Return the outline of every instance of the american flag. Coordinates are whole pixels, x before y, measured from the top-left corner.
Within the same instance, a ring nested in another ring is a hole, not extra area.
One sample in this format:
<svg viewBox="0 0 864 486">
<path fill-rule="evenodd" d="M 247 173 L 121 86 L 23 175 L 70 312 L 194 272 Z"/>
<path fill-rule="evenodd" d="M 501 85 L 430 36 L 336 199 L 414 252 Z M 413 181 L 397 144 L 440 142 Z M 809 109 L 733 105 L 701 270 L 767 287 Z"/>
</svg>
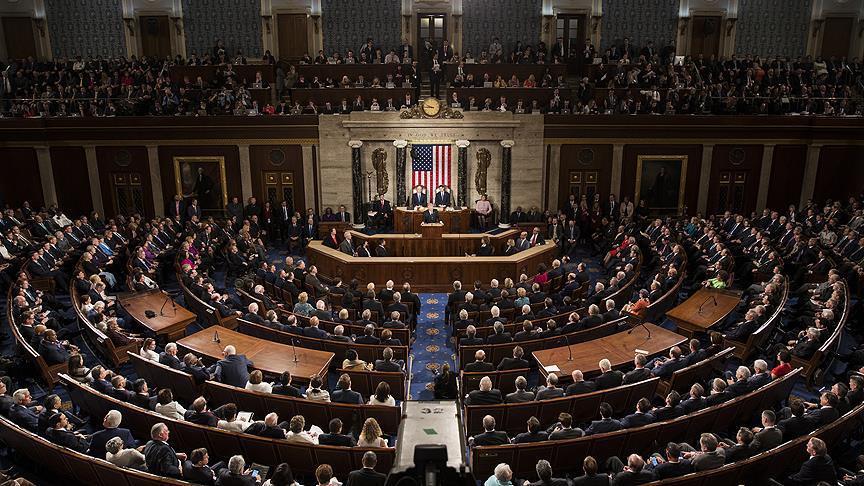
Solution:
<svg viewBox="0 0 864 486">
<path fill-rule="evenodd" d="M 430 194 L 432 190 L 440 185 L 450 186 L 450 169 L 452 157 L 451 145 L 414 145 L 412 152 L 412 187 L 419 185 L 425 186 L 430 191 L 426 194 Z"/>
</svg>

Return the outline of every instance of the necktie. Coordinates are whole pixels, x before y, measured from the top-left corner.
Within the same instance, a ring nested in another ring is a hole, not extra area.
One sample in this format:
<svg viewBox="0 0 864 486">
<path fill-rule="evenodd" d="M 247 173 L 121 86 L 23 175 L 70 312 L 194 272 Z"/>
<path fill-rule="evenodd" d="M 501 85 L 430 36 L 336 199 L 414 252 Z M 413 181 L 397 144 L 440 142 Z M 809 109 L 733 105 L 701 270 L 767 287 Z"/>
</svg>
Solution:
<svg viewBox="0 0 864 486">
<path fill-rule="evenodd" d="M 535 246 L 536 244 L 537 239 L 537 235 L 536 234 L 532 236 L 531 245 L 531 246 Z"/>
</svg>

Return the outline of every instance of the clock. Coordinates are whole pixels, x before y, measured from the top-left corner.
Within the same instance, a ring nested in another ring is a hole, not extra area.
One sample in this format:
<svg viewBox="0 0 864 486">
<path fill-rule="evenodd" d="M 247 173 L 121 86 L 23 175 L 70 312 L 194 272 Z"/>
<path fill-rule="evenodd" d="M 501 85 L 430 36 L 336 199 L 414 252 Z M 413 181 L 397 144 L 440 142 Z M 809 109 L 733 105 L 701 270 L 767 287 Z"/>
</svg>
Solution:
<svg viewBox="0 0 864 486">
<path fill-rule="evenodd" d="M 437 117 L 441 110 L 441 106 L 440 101 L 436 98 L 431 97 L 426 99 L 422 102 L 421 107 L 423 114 L 428 117 Z"/>
</svg>

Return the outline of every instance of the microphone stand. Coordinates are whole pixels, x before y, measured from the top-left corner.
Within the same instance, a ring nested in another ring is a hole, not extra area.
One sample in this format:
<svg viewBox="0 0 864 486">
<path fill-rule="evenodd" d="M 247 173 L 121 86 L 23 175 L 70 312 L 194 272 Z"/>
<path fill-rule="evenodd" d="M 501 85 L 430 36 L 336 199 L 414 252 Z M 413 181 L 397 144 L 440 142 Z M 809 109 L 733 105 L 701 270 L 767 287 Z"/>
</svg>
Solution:
<svg viewBox="0 0 864 486">
<path fill-rule="evenodd" d="M 176 316 L 176 305 L 170 295 L 166 294 L 165 297 L 166 297 L 160 309 L 159 315 L 164 317 L 165 316 L 164 312 L 164 308 L 170 300 L 172 302 L 172 306 L 174 310 Z"/>
<path fill-rule="evenodd" d="M 699 315 L 703 315 L 703 306 L 711 300 L 715 296 L 711 295 L 702 302 L 699 307 L 697 313 Z M 714 302 L 715 307 L 716 305 L 716 298 Z"/>
<path fill-rule="evenodd" d="M 291 341 L 293 356 L 293 362 L 296 363 L 299 361 L 297 356 L 294 338 L 292 338 Z"/>
<path fill-rule="evenodd" d="M 624 312 L 627 316 L 634 319 L 634 325 L 628 330 L 627 334 L 630 335 L 636 328 L 641 326 L 646 330 L 647 334 L 647 339 L 651 339 L 651 330 L 645 324 L 644 320 L 640 318 L 636 315 L 628 312 Z"/>
<path fill-rule="evenodd" d="M 213 342 L 218 343 L 216 344 L 221 343 L 221 340 L 218 335 L 218 331 L 219 330 L 215 329 L 214 330 Z"/>
<path fill-rule="evenodd" d="M 567 345 L 568 353 L 568 361 L 573 361 L 572 350 L 571 345 L 570 347 L 569 341 Z"/>
</svg>

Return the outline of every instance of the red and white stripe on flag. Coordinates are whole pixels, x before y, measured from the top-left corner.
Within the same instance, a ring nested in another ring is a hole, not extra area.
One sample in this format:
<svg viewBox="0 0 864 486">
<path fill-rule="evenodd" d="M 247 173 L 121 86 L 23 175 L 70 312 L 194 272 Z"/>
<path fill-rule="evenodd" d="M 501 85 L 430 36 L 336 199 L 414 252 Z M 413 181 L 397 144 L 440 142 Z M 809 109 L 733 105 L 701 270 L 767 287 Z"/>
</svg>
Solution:
<svg viewBox="0 0 864 486">
<path fill-rule="evenodd" d="M 431 190 L 441 185 L 450 186 L 450 178 L 452 155 L 452 145 L 414 145 L 412 153 L 412 187 L 422 185 Z"/>
</svg>

